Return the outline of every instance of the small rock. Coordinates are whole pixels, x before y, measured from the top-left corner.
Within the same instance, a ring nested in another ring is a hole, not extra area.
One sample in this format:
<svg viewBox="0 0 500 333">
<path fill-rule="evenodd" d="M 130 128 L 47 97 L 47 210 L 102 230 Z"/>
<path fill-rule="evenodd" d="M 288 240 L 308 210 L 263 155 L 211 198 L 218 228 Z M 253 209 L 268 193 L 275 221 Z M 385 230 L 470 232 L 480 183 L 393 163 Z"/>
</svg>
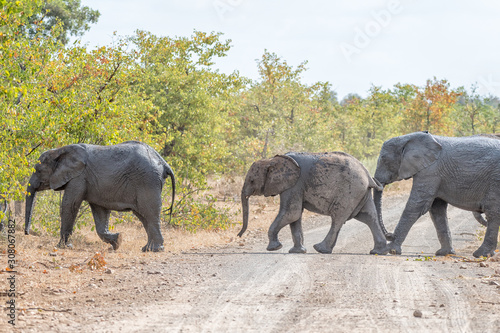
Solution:
<svg viewBox="0 0 500 333">
<path fill-rule="evenodd" d="M 57 256 L 57 253 L 52 252 L 48 254 L 50 255 L 48 256 L 53 256 L 53 257 Z"/>
<path fill-rule="evenodd" d="M 489 281 L 489 285 L 500 286 L 500 284 L 496 281 Z"/>
<path fill-rule="evenodd" d="M 484 262 L 480 262 L 479 267 L 488 267 L 489 265 Z"/>
<path fill-rule="evenodd" d="M 462 265 L 458 268 L 461 269 L 467 269 L 467 266 L 463 265 Z"/>
<path fill-rule="evenodd" d="M 419 310 L 415 310 L 413 314 L 414 317 L 421 318 L 422 316 L 422 312 Z"/>
<path fill-rule="evenodd" d="M 495 262 L 500 262 L 500 253 L 496 253 L 496 254 L 489 259 L 489 260 L 494 262 L 497 261 Z"/>
<path fill-rule="evenodd" d="M 107 269 L 106 269 L 105 273 L 107 274 L 111 274 L 114 272 L 109 268 Z"/>
</svg>

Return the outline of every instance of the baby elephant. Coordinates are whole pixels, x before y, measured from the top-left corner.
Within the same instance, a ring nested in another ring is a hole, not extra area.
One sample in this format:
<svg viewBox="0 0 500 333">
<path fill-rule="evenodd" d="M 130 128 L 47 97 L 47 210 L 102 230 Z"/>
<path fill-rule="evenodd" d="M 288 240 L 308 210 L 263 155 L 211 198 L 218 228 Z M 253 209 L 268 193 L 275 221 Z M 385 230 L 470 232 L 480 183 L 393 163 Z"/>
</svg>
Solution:
<svg viewBox="0 0 500 333">
<path fill-rule="evenodd" d="M 258 195 L 271 196 L 280 195 L 280 208 L 277 216 L 268 231 L 269 243 L 267 250 L 271 251 L 280 249 L 282 245 L 278 239 L 278 233 L 286 225 L 290 225 L 294 246 L 288 251 L 292 253 L 305 253 L 307 249 L 303 247 L 302 214 L 304 208 L 316 213 L 331 216 L 332 220 L 332 225 L 325 239 L 313 247 L 320 253 L 331 253 L 335 245 L 340 228 L 347 220 L 354 218 L 368 225 L 372 233 L 375 245 L 374 249 L 369 252 L 373 254 L 386 254 L 386 240 L 379 223 L 372 195 L 371 188 L 381 189 L 382 188 L 370 175 L 364 166 L 352 156 L 342 152 L 332 152 L 330 153 L 288 153 L 284 155 L 278 155 L 273 158 L 260 160 L 252 164 L 246 176 L 241 195 L 243 215 L 243 226 L 238 236 L 242 236 L 248 225 L 249 206 L 248 202 L 250 195 Z"/>
</svg>

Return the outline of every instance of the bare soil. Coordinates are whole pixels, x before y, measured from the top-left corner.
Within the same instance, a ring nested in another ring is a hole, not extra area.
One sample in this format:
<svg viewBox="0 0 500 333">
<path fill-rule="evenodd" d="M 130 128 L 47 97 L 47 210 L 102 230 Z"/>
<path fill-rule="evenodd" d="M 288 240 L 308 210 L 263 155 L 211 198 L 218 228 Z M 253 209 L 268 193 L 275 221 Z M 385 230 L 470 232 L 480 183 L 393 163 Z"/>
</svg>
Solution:
<svg viewBox="0 0 500 333">
<path fill-rule="evenodd" d="M 164 230 L 167 251 L 162 253 L 141 253 L 140 248 L 147 239 L 140 224 L 120 227 L 125 237 L 122 249 L 112 251 L 89 230 L 76 233 L 74 250 L 56 250 L 57 238 L 23 235 L 19 226 L 16 232 L 17 261 L 16 288 L 17 317 L 14 332 L 66 332 L 70 331 L 103 332 L 377 332 L 498 332 L 500 325 L 500 255 L 484 260 L 473 259 L 472 252 L 479 246 L 482 229 L 470 213 L 454 208 L 448 209 L 456 256 L 434 257 L 433 253 L 439 248 L 436 232 L 427 214 L 415 224 L 403 246 L 403 256 L 374 256 L 368 254 L 374 242 L 367 226 L 355 220 L 348 221 L 342 229 L 332 255 L 317 254 L 311 246 L 324 238 L 330 225 L 329 218 L 308 213 L 304 222 L 307 254 L 287 254 L 292 242 L 288 228 L 280 231 L 283 249 L 277 252 L 266 252 L 267 241 L 266 230 L 277 211 L 278 199 L 253 199 L 249 229 L 242 239 L 235 237 L 239 227 L 225 232 L 189 234 L 173 230 Z M 385 222 L 389 230 L 393 230 L 404 207 L 408 196 L 396 192 L 386 197 L 384 203 Z M 0 332 L 11 331 L 7 315 L 7 278 L 12 274 L 4 268 L 0 276 L 1 298 L 5 310 L 0 317 Z M 7 254 L 0 255 L 0 267 L 7 267 Z M 95 258 L 93 269 L 88 265 Z"/>
</svg>

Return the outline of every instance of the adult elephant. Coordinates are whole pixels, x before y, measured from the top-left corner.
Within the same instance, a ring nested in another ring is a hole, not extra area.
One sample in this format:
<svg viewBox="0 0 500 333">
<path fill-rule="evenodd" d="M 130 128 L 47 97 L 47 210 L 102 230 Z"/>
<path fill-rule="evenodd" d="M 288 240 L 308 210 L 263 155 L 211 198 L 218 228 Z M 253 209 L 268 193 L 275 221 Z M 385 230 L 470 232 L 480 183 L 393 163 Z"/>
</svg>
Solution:
<svg viewBox="0 0 500 333">
<path fill-rule="evenodd" d="M 172 182 L 172 203 L 169 210 L 171 215 L 175 196 L 175 178 L 172 169 L 154 149 L 144 143 L 133 141 L 128 141 L 117 145 L 103 146 L 84 144 L 74 144 L 51 150 L 42 153 L 27 186 L 26 207 L 25 234 L 29 234 L 35 195 L 39 191 L 50 189 L 57 191 L 65 190 L 61 205 L 61 226 L 59 247 L 71 246 L 67 240 L 72 233 L 79 208 L 83 200 L 89 203 L 94 219 L 97 233 L 102 240 L 112 245 L 115 250 L 120 246 L 122 236 L 118 233 L 110 233 L 108 227 L 110 211 L 131 211 L 139 218 L 147 232 L 148 240 L 142 251 L 163 251 L 163 239 L 160 228 L 161 192 L 166 178 L 170 175 Z"/>
<path fill-rule="evenodd" d="M 271 251 L 280 249 L 282 245 L 278 239 L 278 233 L 286 225 L 290 225 L 294 245 L 288 252 L 295 253 L 305 253 L 307 249 L 303 246 L 302 213 L 304 208 L 316 213 L 331 216 L 332 220 L 332 225 L 325 239 L 313 247 L 320 253 L 331 253 L 335 245 L 340 228 L 347 220 L 354 218 L 368 225 L 372 233 L 375 245 L 370 254 L 387 254 L 386 241 L 377 218 L 377 213 L 374 205 L 371 188 L 382 189 L 370 175 L 364 166 L 355 158 L 345 153 L 338 152 L 320 154 L 308 153 L 289 153 L 285 155 L 278 155 L 273 158 L 260 160 L 252 164 L 246 176 L 241 194 L 243 217 L 243 226 L 238 236 L 242 236 L 248 226 L 249 208 L 249 197 L 254 195 L 274 196 L 280 194 L 280 208 L 277 216 L 268 231 L 269 243 L 267 250 Z"/>
<path fill-rule="evenodd" d="M 483 219 L 483 224 L 488 224 L 483 244 L 472 254 L 476 257 L 493 255 L 497 245 L 497 239 L 500 223 L 500 140 L 481 136 L 462 137 L 458 138 L 437 136 L 432 135 L 427 132 L 416 132 L 387 140 L 382 146 L 374 178 L 384 186 L 398 180 L 413 178 L 413 186 L 405 208 L 393 234 L 388 234 L 382 224 L 382 228 L 391 241 L 388 246 L 391 253 L 400 254 L 402 245 L 410 229 L 419 217 L 429 212 L 437 232 L 441 247 L 435 255 L 454 254 L 447 216 L 447 208 L 448 204 L 473 212 L 475 217 L 481 222 L 480 214 L 485 213 L 488 223 Z M 383 223 L 381 209 L 382 192 L 376 191 L 374 195 L 380 222 Z"/>
</svg>

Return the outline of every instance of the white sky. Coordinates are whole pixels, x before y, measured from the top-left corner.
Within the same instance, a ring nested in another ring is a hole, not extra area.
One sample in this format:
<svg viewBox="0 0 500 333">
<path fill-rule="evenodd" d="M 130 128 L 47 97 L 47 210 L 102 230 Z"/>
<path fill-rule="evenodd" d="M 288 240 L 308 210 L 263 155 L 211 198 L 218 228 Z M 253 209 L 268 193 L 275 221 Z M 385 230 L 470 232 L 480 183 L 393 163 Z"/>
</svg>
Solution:
<svg viewBox="0 0 500 333">
<path fill-rule="evenodd" d="M 149 31 L 158 36 L 191 36 L 194 30 L 223 33 L 223 39 L 232 39 L 229 55 L 218 61 L 217 66 L 222 72 L 229 73 L 238 70 L 240 74 L 254 80 L 258 78 L 256 59 L 260 59 L 265 49 L 275 53 L 294 67 L 307 59 L 308 69 L 303 76 L 303 82 L 310 84 L 319 81 L 329 81 L 341 100 L 347 93 L 356 93 L 364 97 L 372 84 L 388 89 L 397 83 L 411 83 L 421 86 L 434 77 L 448 80 L 452 87 L 477 85 L 479 94 L 500 96 L 500 1 L 492 0 L 353 0 L 347 1 L 291 0 L 96 0 L 82 0 L 82 4 L 101 11 L 99 22 L 81 39 L 91 47 L 111 44 L 114 30 L 119 35 L 133 35 L 136 29 Z"/>
</svg>

